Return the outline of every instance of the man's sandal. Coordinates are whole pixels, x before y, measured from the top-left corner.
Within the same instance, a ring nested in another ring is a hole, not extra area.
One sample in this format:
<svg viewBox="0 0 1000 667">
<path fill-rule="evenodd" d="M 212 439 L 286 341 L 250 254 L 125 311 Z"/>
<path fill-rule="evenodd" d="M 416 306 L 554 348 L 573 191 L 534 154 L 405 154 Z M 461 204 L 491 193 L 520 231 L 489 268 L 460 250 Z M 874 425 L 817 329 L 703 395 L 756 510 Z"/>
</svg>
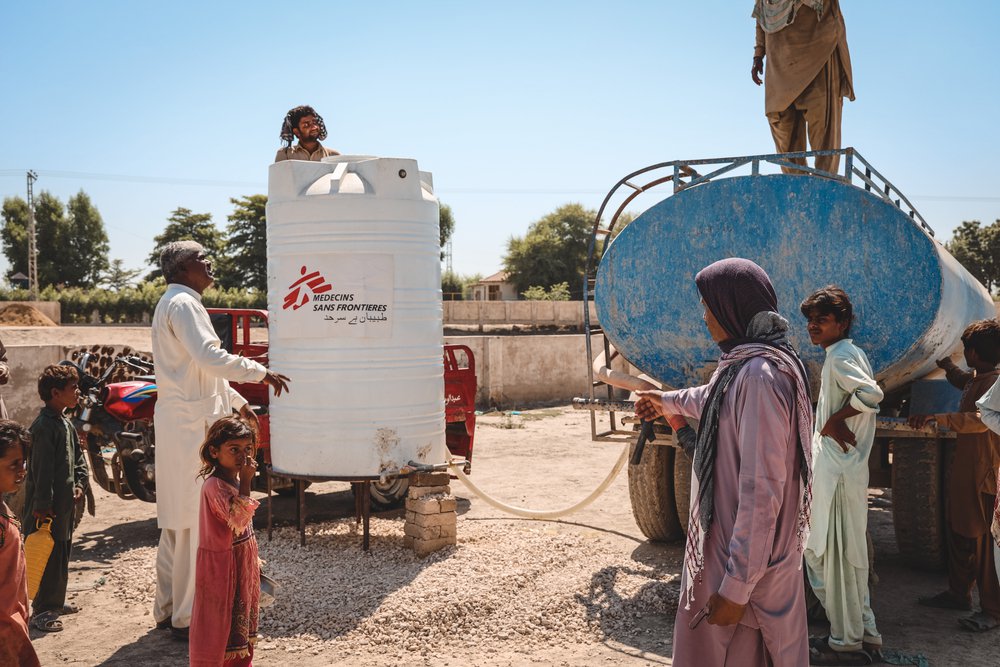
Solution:
<svg viewBox="0 0 1000 667">
<path fill-rule="evenodd" d="M 810 649 L 809 664 L 817 666 L 837 666 L 870 665 L 875 662 L 875 658 L 869 651 L 862 649 L 855 651 L 836 651 L 829 646 L 829 636 L 822 637 L 809 637 L 809 643 Z"/>
<path fill-rule="evenodd" d="M 78 613 L 80 610 L 78 606 L 72 603 L 65 603 L 59 613 L 61 615 L 68 615 Z"/>
<path fill-rule="evenodd" d="M 970 632 L 981 633 L 996 629 L 1000 625 L 1000 621 L 992 616 L 983 612 L 975 612 L 969 616 L 958 619 L 959 625 L 964 629 Z"/>
<path fill-rule="evenodd" d="M 44 632 L 58 632 L 63 630 L 63 624 L 58 618 L 58 614 L 54 611 L 46 611 L 31 617 L 31 626 L 35 629 Z"/>
</svg>

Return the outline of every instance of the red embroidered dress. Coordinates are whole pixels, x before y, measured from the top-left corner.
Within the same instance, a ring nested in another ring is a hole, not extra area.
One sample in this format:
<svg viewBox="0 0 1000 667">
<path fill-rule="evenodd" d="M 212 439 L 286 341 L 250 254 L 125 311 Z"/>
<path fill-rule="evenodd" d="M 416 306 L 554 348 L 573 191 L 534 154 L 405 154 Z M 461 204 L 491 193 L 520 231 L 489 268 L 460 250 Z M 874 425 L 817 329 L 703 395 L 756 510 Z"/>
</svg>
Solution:
<svg viewBox="0 0 1000 667">
<path fill-rule="evenodd" d="M 202 487 L 199 526 L 199 543 L 196 568 L 196 590 L 189 638 L 190 666 L 251 665 L 258 624 L 260 584 L 258 548 L 251 521 L 259 501 L 239 495 L 237 487 L 222 479 L 212 476 L 207 479 Z"/>
</svg>

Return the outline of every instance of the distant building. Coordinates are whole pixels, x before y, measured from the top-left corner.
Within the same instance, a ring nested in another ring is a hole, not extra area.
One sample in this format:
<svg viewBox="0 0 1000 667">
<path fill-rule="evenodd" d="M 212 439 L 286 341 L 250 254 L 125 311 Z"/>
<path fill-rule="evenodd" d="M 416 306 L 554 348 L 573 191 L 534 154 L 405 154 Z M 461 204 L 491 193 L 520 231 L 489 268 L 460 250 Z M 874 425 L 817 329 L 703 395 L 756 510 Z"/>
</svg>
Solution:
<svg viewBox="0 0 1000 667">
<path fill-rule="evenodd" d="M 29 289 L 29 277 L 20 272 L 9 275 L 8 280 L 11 287 L 25 289 Z"/>
<path fill-rule="evenodd" d="M 472 299 L 482 301 L 518 300 L 518 295 L 513 284 L 507 281 L 508 273 L 505 271 L 500 271 L 481 280 L 472 287 Z"/>
</svg>

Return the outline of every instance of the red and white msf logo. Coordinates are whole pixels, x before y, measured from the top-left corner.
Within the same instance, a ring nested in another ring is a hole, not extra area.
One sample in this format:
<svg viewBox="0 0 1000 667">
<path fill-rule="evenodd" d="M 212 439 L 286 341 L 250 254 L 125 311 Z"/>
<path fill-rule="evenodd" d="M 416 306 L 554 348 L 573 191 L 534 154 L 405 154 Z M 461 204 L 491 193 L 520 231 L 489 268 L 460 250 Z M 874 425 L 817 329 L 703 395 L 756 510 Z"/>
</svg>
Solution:
<svg viewBox="0 0 1000 667">
<path fill-rule="evenodd" d="M 300 271 L 302 277 L 288 287 L 289 291 L 284 298 L 282 309 L 287 309 L 291 307 L 294 311 L 306 304 L 310 299 L 310 294 L 320 294 L 331 291 L 332 287 L 318 271 L 307 273 L 308 269 L 303 265 Z"/>
</svg>

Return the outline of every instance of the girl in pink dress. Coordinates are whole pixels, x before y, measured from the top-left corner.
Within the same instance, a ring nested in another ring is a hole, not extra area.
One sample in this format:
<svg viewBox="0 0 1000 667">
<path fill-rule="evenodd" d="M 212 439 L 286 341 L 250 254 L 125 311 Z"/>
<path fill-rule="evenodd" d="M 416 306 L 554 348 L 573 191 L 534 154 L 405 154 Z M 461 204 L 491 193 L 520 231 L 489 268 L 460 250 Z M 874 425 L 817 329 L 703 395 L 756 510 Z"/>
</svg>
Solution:
<svg viewBox="0 0 1000 667">
<path fill-rule="evenodd" d="M 20 523 L 8 506 L 0 498 L 0 665 L 18 665 L 22 667 L 38 667 L 39 661 L 30 641 L 28 626 L 28 605 L 25 557 L 22 546 Z M 31 436 L 20 424 L 0 418 L 0 495 L 16 493 L 26 478 L 26 449 Z"/>
<path fill-rule="evenodd" d="M 196 565 L 196 590 L 189 639 L 190 666 L 194 667 L 251 666 L 258 626 L 260 581 L 258 549 L 252 525 L 253 514 L 260 503 L 250 497 L 250 485 L 256 470 L 255 451 L 255 432 L 249 424 L 237 416 L 221 418 L 211 426 L 200 450 L 203 465 L 200 475 L 206 478 L 202 488 L 199 525 L 199 543 Z"/>
</svg>

